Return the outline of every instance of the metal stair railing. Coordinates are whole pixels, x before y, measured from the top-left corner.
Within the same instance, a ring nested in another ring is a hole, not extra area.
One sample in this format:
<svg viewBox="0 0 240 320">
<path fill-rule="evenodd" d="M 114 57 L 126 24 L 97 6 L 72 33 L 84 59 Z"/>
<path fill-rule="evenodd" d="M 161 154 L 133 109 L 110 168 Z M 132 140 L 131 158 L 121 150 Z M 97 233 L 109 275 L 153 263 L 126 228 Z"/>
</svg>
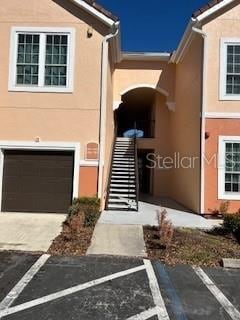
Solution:
<svg viewBox="0 0 240 320">
<path fill-rule="evenodd" d="M 135 179 L 136 197 L 136 211 L 139 211 L 139 176 L 138 159 L 137 141 L 137 126 L 135 121 L 134 128 L 135 126 L 134 143 L 135 159 L 134 164 L 135 162 Z"/>
</svg>

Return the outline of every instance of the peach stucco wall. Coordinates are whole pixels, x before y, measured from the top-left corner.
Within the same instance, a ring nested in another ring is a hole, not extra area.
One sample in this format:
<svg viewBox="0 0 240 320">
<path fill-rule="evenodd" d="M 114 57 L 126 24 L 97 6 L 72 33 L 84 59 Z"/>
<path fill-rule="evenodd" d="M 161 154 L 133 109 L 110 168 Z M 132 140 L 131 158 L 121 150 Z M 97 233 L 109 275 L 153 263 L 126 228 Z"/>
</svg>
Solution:
<svg viewBox="0 0 240 320">
<path fill-rule="evenodd" d="M 79 195 L 85 197 L 83 196 L 87 196 L 92 197 L 97 195 L 97 185 L 98 169 L 95 167 L 84 167 L 84 166 L 80 168 L 80 170 Z"/>
<path fill-rule="evenodd" d="M 113 144 L 115 136 L 114 111 L 113 113 L 113 67 L 111 61 L 111 59 L 109 59 L 107 73 L 107 93 L 106 114 L 106 129 L 105 150 L 104 161 L 103 182 L 103 190 L 102 205 L 104 208 L 107 192 L 108 182 L 110 173 L 110 169 L 112 157 L 112 152 Z"/>
<path fill-rule="evenodd" d="M 176 111 L 170 113 L 169 126 L 169 136 L 171 152 L 172 157 L 176 153 L 180 155 L 180 157 L 198 158 L 192 167 L 187 169 L 183 168 L 177 168 L 171 171 L 171 184 L 170 193 L 171 197 L 194 211 L 199 213 L 200 207 L 200 141 L 201 134 L 200 123 L 201 97 L 202 61 L 202 39 L 200 36 L 196 36 L 187 50 L 183 58 L 176 67 Z"/>
<path fill-rule="evenodd" d="M 162 94 L 156 93 L 153 107 L 155 116 L 155 134 L 154 138 L 138 139 L 138 149 L 145 149 L 152 150 L 156 156 L 161 156 L 163 158 L 168 157 L 170 152 L 169 133 L 169 111 L 166 105 L 166 99 Z M 155 196 L 169 196 L 170 178 L 170 171 L 165 169 L 161 168 L 162 164 L 160 160 L 160 165 L 155 166 L 152 170 L 152 184 L 151 182 L 152 190 L 152 194 Z M 149 165 L 153 165 L 152 161 Z M 157 160 L 156 157 L 152 160 Z"/>
<path fill-rule="evenodd" d="M 72 141 L 81 143 L 81 157 L 83 160 L 85 144 L 90 141 L 98 142 L 99 134 L 100 77 L 101 61 L 101 45 L 105 29 L 91 17 L 80 11 L 68 1 L 58 0 L 31 0 L 31 6 L 28 0 L 3 0 L 0 9 L 0 39 L 1 43 L 0 58 L 0 117 L 1 121 L 0 132 L 0 140 L 28 140 L 33 141 L 36 137 L 40 137 L 42 141 Z M 74 93 L 46 93 L 8 92 L 9 55 L 11 26 L 73 27 L 76 32 L 76 42 L 74 67 Z M 87 38 L 87 30 L 89 25 L 94 25 L 93 38 Z"/>
<path fill-rule="evenodd" d="M 34 141 L 38 136 L 41 141 L 74 142 L 80 143 L 81 149 L 81 160 L 84 160 L 84 151 L 86 145 L 89 141 L 99 143 L 100 95 L 101 53 L 103 37 L 108 33 L 107 28 L 95 18 L 82 11 L 69 1 L 65 0 L 10 0 L 2 0 L 0 10 L 0 39 L 1 43 L 0 58 L 0 134 L 0 140 Z M 11 26 L 47 27 L 61 27 L 74 28 L 76 33 L 73 77 L 74 75 L 74 93 L 48 93 L 8 92 L 9 63 Z M 80 195 L 95 195 L 97 182 L 96 168 L 80 168 Z M 90 25 L 93 29 L 93 34 L 91 38 L 86 35 Z"/>
<path fill-rule="evenodd" d="M 203 26 L 203 30 L 207 35 L 207 76 L 206 91 L 207 89 L 206 98 L 206 112 L 240 112 L 240 106 L 239 101 L 220 101 L 219 98 L 220 63 L 220 42 L 221 38 L 240 38 L 240 5 L 235 2 L 234 1 L 234 5 L 229 6 L 223 11 L 219 12 L 218 16 L 214 17 L 209 23 L 209 21 Z"/>
<path fill-rule="evenodd" d="M 152 85 L 156 88 L 163 89 L 169 94 L 168 101 L 173 103 L 174 99 L 175 73 L 175 65 L 171 64 L 167 62 L 153 61 L 124 61 L 116 65 L 116 69 L 114 73 L 114 101 L 122 101 L 121 93 L 127 90 L 128 88 L 142 84 Z"/>
<path fill-rule="evenodd" d="M 206 142 L 205 158 L 209 161 L 205 161 L 205 213 L 209 214 L 212 210 L 219 209 L 220 203 L 225 200 L 218 200 L 218 171 L 216 163 L 213 156 L 218 155 L 218 136 L 240 136 L 240 119 L 206 119 L 206 131 L 210 135 Z M 229 212 L 236 212 L 240 207 L 240 201 L 232 201 L 231 199 L 230 204 Z M 213 159 L 212 162 L 208 160 Z"/>
</svg>

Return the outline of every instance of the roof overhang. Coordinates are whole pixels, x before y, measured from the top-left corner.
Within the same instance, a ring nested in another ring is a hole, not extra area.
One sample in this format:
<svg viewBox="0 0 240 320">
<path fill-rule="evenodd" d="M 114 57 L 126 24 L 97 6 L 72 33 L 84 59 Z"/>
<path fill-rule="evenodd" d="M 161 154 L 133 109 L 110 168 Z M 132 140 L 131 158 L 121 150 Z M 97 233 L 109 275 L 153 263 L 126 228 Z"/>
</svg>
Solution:
<svg viewBox="0 0 240 320">
<path fill-rule="evenodd" d="M 209 17 L 216 12 L 220 10 L 226 6 L 234 1 L 235 0 L 222 0 L 222 1 L 218 3 L 201 13 L 196 16 L 195 15 L 196 20 L 200 22 Z"/>
<path fill-rule="evenodd" d="M 235 1 L 236 0 L 224 0 L 219 3 L 201 13 L 197 16 L 196 17 L 192 17 L 189 22 L 181 40 L 177 48 L 177 49 L 172 55 L 170 62 L 174 63 L 178 63 L 181 59 L 183 55 L 185 50 L 188 46 L 192 39 L 194 33 L 193 28 L 197 28 L 201 27 L 203 23 L 206 18 L 211 18 L 212 15 Z"/>
<path fill-rule="evenodd" d="M 164 61 L 168 62 L 170 58 L 171 54 L 169 53 L 139 53 L 123 52 L 122 55 L 122 61 Z"/>
<path fill-rule="evenodd" d="M 110 27 L 114 26 L 116 22 L 116 20 L 114 19 L 112 19 L 102 12 L 101 12 L 95 8 L 90 4 L 83 0 L 69 0 L 71 1 L 76 4 L 76 5 L 95 17 L 106 25 Z"/>
</svg>

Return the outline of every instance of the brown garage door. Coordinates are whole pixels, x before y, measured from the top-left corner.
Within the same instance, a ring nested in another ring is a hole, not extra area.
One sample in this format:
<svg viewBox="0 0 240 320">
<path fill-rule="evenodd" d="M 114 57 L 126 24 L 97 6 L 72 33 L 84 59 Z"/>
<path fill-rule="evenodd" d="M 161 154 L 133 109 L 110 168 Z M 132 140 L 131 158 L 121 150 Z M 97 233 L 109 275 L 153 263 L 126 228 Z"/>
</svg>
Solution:
<svg viewBox="0 0 240 320">
<path fill-rule="evenodd" d="M 73 152 L 46 151 L 11 151 L 4 151 L 4 160 L 2 198 L 2 211 L 17 212 L 26 212 L 61 213 L 66 212 L 71 203 L 72 197 L 74 158 Z"/>
</svg>

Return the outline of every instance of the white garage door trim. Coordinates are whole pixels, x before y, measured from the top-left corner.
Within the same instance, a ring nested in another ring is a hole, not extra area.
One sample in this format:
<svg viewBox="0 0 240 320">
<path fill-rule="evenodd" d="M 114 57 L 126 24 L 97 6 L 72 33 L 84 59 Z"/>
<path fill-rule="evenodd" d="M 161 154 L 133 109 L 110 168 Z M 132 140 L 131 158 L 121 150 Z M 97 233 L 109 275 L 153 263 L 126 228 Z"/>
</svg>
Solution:
<svg viewBox="0 0 240 320">
<path fill-rule="evenodd" d="M 73 185 L 73 198 L 77 198 L 79 194 L 79 183 L 80 161 L 80 143 L 68 142 L 43 142 L 21 141 L 0 141 L 0 213 L 2 210 L 2 192 L 3 178 L 4 156 L 4 150 L 30 150 L 53 151 L 74 151 L 74 164 Z"/>
</svg>

